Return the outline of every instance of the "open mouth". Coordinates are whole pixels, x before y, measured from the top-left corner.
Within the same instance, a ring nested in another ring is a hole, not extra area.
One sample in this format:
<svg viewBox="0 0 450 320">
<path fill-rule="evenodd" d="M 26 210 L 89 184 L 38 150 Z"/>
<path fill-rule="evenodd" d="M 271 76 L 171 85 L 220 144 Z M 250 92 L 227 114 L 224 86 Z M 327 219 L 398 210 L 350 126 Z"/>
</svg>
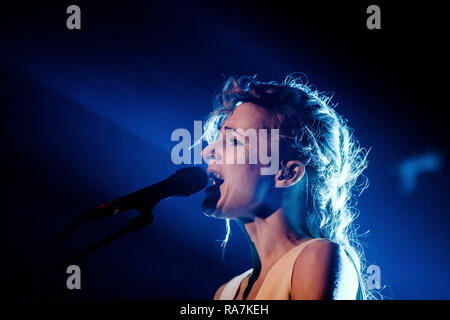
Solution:
<svg viewBox="0 0 450 320">
<path fill-rule="evenodd" d="M 208 174 L 210 185 L 205 191 L 205 198 L 202 204 L 202 208 L 203 212 L 207 215 L 212 215 L 216 212 L 217 208 L 216 207 L 221 195 L 220 192 L 220 185 L 223 184 L 224 180 L 223 176 L 219 172 L 209 171 Z"/>
<path fill-rule="evenodd" d="M 208 174 L 209 178 L 210 183 L 211 181 L 212 186 L 220 186 L 224 181 L 224 179 L 222 175 L 216 172 L 211 172 Z"/>
</svg>

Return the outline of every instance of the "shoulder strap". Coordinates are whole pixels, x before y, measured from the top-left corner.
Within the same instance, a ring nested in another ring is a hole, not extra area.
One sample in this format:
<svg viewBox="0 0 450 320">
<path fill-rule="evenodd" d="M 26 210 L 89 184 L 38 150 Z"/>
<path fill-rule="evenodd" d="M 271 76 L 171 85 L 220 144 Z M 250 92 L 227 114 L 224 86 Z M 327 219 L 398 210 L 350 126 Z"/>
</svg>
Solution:
<svg viewBox="0 0 450 320">
<path fill-rule="evenodd" d="M 352 257 L 347 251 L 348 250 L 344 250 L 344 251 L 354 267 L 357 274 L 358 282 L 358 288 L 356 298 L 356 300 L 366 300 L 366 297 L 362 289 L 363 287 L 363 280 L 361 275 Z"/>
<path fill-rule="evenodd" d="M 253 270 L 253 268 L 231 279 L 225 286 L 219 298 L 219 300 L 233 300 L 239 287 L 239 286 L 244 278 L 250 274 Z"/>
</svg>

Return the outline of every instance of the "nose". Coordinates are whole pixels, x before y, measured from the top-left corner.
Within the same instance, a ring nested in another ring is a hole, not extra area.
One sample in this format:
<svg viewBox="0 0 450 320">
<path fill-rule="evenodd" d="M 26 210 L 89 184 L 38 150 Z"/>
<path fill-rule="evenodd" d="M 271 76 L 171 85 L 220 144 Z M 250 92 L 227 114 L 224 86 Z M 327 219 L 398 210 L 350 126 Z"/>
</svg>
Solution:
<svg viewBox="0 0 450 320">
<path fill-rule="evenodd" d="M 212 143 L 208 145 L 202 150 L 202 157 L 207 165 L 208 164 L 209 164 L 211 160 L 214 160 L 215 158 L 215 154 L 214 143 Z"/>
</svg>

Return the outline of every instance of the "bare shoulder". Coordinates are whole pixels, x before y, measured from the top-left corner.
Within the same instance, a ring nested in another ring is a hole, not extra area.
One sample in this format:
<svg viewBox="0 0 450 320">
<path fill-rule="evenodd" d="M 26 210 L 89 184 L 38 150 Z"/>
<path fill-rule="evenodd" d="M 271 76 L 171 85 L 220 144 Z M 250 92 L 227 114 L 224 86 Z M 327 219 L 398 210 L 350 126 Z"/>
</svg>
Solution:
<svg viewBox="0 0 450 320">
<path fill-rule="evenodd" d="M 221 285 L 217 290 L 215 294 L 213 299 L 216 300 L 220 300 L 220 297 L 227 283 L 225 283 Z"/>
<path fill-rule="evenodd" d="M 313 242 L 304 248 L 295 261 L 292 278 L 292 299 L 355 299 L 358 288 L 358 278 L 356 269 L 341 246 L 333 241 L 325 240 L 319 240 Z"/>
</svg>

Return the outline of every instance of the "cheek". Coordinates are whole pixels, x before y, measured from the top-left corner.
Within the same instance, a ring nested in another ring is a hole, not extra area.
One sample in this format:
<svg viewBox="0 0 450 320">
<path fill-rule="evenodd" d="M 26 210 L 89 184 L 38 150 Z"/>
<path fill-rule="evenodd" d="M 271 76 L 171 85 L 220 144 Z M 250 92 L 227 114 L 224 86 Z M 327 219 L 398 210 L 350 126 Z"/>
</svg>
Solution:
<svg viewBox="0 0 450 320">
<path fill-rule="evenodd" d="M 237 202 L 244 203 L 251 202 L 257 199 L 261 188 L 262 178 L 260 174 L 260 170 L 259 166 L 255 165 L 244 165 L 246 166 L 235 165 L 233 169 L 233 174 L 229 175 L 229 179 L 222 185 L 225 196 L 231 197 L 233 202 Z"/>
<path fill-rule="evenodd" d="M 230 175 L 230 182 L 237 186 L 237 187 L 241 186 L 243 188 L 250 188 L 255 186 L 259 177 L 259 168 L 257 165 L 253 165 L 243 164 L 245 165 L 238 164 L 229 166 L 230 172 L 229 177 Z"/>
</svg>

